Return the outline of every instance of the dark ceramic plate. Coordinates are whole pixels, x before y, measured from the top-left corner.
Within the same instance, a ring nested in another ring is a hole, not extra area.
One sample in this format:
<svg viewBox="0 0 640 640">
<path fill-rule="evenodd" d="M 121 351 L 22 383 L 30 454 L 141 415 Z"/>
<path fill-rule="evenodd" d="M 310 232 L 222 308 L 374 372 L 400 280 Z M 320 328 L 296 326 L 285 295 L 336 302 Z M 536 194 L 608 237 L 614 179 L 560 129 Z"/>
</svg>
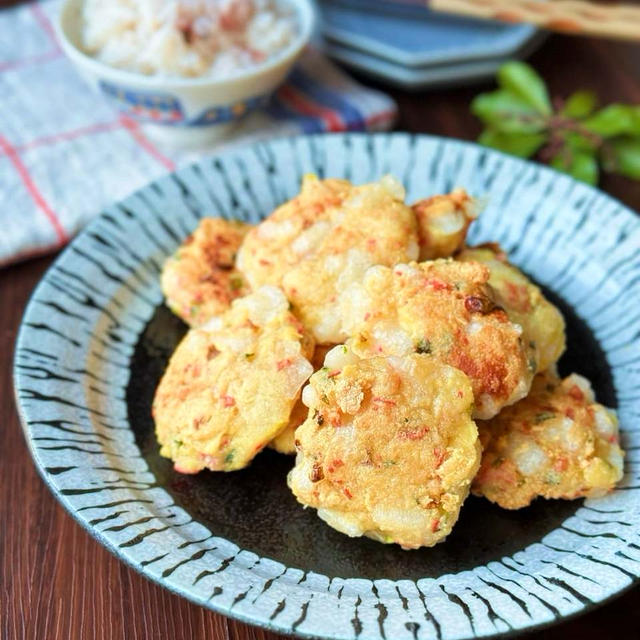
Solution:
<svg viewBox="0 0 640 640">
<path fill-rule="evenodd" d="M 74 517 L 114 553 L 153 580 L 204 606 L 278 631 L 335 638 L 471 638 L 545 625 L 582 611 L 624 590 L 640 576 L 640 512 L 638 471 L 640 389 L 640 223 L 633 213 L 602 193 L 547 169 L 469 144 L 430 137 L 394 134 L 304 137 L 262 143 L 213 157 L 159 180 L 103 212 L 58 259 L 38 287 L 26 311 L 16 350 L 15 377 L 21 416 L 36 465 L 54 493 Z M 410 552 L 368 540 L 346 538 L 297 505 L 284 481 L 293 459 L 270 452 L 262 453 L 248 469 L 236 473 L 181 476 L 158 453 L 150 413 L 151 397 L 168 358 L 186 328 L 163 306 L 158 280 L 162 262 L 206 214 L 256 221 L 296 192 L 302 174 L 309 171 L 364 182 L 390 171 L 404 181 L 410 200 L 459 185 L 487 198 L 490 205 L 473 228 L 472 241 L 498 240 L 563 310 L 568 324 L 568 349 L 560 364 L 561 373 L 578 372 L 592 379 L 599 401 L 618 409 L 627 456 L 623 483 L 605 499 L 581 501 L 539 501 L 519 512 L 508 512 L 470 497 L 451 536 L 436 548 Z"/>
</svg>

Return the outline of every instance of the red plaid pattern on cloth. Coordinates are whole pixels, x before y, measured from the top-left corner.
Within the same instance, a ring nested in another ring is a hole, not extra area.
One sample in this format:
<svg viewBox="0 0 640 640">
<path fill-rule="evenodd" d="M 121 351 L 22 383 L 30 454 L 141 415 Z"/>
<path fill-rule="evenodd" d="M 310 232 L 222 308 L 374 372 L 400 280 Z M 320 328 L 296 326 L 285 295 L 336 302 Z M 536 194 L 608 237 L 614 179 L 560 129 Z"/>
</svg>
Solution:
<svg viewBox="0 0 640 640">
<path fill-rule="evenodd" d="M 0 266 L 56 250 L 62 246 L 94 215 L 107 205 L 162 174 L 195 159 L 196 153 L 164 148 L 149 138 L 143 125 L 119 114 L 100 96 L 92 92 L 62 53 L 51 23 L 60 6 L 60 0 L 43 0 L 0 11 L 0 32 L 13 34 L 10 38 L 0 38 L 0 181 L 2 233 L 0 237 Z M 314 49 L 309 49 L 303 56 L 286 84 L 276 94 L 267 108 L 248 117 L 235 129 L 233 141 L 224 142 L 226 146 L 277 135 L 329 131 L 360 130 L 382 130 L 391 127 L 396 115 L 396 106 L 388 96 L 357 84 Z M 225 146 L 219 145 L 198 154 Z"/>
</svg>

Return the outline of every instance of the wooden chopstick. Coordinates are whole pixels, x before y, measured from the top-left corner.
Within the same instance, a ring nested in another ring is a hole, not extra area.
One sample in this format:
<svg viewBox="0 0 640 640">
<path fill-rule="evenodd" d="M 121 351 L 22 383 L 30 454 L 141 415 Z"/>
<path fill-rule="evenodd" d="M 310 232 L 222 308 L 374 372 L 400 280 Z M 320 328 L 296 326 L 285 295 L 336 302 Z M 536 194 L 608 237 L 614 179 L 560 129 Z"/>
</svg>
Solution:
<svg viewBox="0 0 640 640">
<path fill-rule="evenodd" d="M 624 4 L 603 5 L 581 0 L 430 0 L 429 6 L 437 10 L 510 22 L 528 22 L 553 30 L 577 34 L 593 35 L 625 39 L 640 40 L 640 7 Z"/>
</svg>

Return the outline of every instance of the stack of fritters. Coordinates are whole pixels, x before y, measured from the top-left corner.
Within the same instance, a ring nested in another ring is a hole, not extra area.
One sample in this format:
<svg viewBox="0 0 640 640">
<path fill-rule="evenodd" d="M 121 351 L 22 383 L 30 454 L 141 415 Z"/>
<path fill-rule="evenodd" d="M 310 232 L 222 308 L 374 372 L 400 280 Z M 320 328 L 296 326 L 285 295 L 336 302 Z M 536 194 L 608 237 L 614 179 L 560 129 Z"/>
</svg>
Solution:
<svg viewBox="0 0 640 640">
<path fill-rule="evenodd" d="M 614 413 L 595 403 L 588 381 L 575 374 L 561 381 L 554 368 L 565 347 L 564 319 L 535 285 L 511 263 L 498 245 L 465 247 L 467 229 L 478 214 L 478 204 L 461 189 L 406 205 L 403 186 L 387 175 L 377 183 L 355 186 L 347 181 L 306 176 L 300 192 L 255 227 L 206 218 L 166 265 L 161 281 L 168 306 L 192 327 L 171 359 L 155 397 L 153 411 L 162 454 L 173 459 L 178 472 L 244 468 L 267 444 L 281 453 L 298 453 L 287 482 L 297 499 L 333 527 L 351 536 L 365 536 L 411 548 L 434 545 L 448 535 L 470 490 L 506 508 L 521 508 L 536 497 L 567 498 L 602 495 L 621 478 L 623 460 Z"/>
</svg>

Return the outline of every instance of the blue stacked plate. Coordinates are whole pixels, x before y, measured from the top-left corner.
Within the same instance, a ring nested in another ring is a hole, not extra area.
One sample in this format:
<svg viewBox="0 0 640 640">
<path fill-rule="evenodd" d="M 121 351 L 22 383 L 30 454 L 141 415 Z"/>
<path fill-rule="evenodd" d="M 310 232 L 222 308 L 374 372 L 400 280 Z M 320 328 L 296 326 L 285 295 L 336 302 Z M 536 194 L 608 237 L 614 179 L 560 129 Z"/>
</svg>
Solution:
<svg viewBox="0 0 640 640">
<path fill-rule="evenodd" d="M 337 60 L 360 71 L 406 88 L 421 88 L 472 82 L 491 77 L 506 59 L 526 57 L 541 40 L 541 34 L 534 27 L 527 25 L 508 25 L 496 22 L 463 18 L 435 12 L 426 7 L 401 1 L 375 0 L 324 0 L 320 4 L 321 23 L 327 52 Z"/>
</svg>

